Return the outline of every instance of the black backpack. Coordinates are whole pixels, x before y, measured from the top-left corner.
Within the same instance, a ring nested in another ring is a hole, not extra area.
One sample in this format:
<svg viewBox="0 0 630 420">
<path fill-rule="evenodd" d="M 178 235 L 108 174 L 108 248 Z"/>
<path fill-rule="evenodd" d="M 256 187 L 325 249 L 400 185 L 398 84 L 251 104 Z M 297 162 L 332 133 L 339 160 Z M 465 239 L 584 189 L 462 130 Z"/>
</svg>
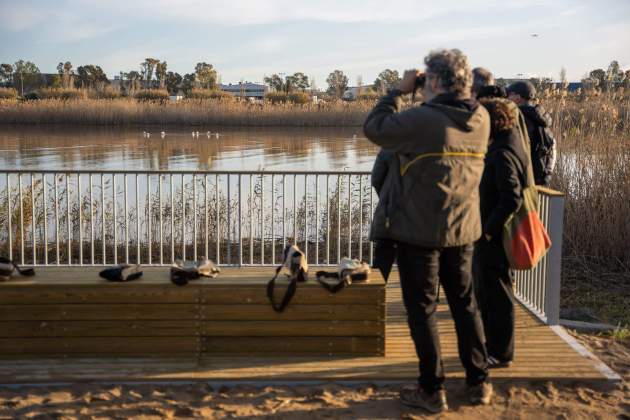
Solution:
<svg viewBox="0 0 630 420">
<path fill-rule="evenodd" d="M 531 149 L 532 167 L 536 184 L 541 185 L 547 185 L 551 178 L 555 166 L 556 158 L 556 141 L 549 127 L 543 126 L 526 115 L 527 124 L 529 128 L 528 132 L 531 144 Z"/>
<path fill-rule="evenodd" d="M 304 282 L 307 280 L 308 266 L 304 253 L 295 245 L 288 245 L 283 252 L 283 264 L 276 268 L 274 277 L 267 283 L 267 296 L 273 308 L 276 312 L 283 312 L 296 292 L 298 282 Z M 285 277 L 289 282 L 285 294 L 280 302 L 276 302 L 274 296 L 274 291 L 277 278 L 283 270 Z"/>
</svg>

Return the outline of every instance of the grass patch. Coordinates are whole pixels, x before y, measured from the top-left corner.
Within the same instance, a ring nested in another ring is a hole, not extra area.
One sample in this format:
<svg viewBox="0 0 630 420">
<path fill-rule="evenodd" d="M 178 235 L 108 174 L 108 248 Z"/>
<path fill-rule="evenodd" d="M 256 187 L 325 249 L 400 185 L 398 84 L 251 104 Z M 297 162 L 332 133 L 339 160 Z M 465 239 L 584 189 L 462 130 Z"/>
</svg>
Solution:
<svg viewBox="0 0 630 420">
<path fill-rule="evenodd" d="M 616 325 L 630 325 L 630 278 L 630 274 L 621 263 L 613 264 L 609 261 L 584 257 L 568 257 L 563 260 L 561 294 L 561 306 L 563 310 L 571 309 L 586 310 L 601 322 Z"/>
</svg>

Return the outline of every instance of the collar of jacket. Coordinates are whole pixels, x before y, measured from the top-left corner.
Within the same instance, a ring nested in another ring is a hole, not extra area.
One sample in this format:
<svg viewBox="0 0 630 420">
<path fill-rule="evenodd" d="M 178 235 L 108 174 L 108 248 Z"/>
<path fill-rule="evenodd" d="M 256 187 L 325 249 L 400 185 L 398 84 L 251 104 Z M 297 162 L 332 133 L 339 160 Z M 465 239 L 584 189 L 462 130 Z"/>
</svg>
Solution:
<svg viewBox="0 0 630 420">
<path fill-rule="evenodd" d="M 431 105 L 438 104 L 442 105 L 449 106 L 456 108 L 466 109 L 470 111 L 474 110 L 479 106 L 478 102 L 471 98 L 456 94 L 452 93 L 446 93 L 438 95 L 426 103 L 426 105 Z"/>
</svg>

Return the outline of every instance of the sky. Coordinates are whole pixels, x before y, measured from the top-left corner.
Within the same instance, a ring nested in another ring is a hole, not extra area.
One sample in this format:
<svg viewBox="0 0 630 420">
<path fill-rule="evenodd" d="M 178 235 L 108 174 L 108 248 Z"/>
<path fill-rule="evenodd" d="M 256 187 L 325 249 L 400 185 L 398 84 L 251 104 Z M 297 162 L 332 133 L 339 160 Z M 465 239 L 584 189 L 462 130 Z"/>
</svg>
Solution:
<svg viewBox="0 0 630 420">
<path fill-rule="evenodd" d="M 169 70 L 182 74 L 192 72 L 196 63 L 202 61 L 215 65 L 223 83 L 236 83 L 241 80 L 259 82 L 272 73 L 290 74 L 300 71 L 313 78 L 317 87 L 325 87 L 328 74 L 336 69 L 342 70 L 354 85 L 359 77 L 368 85 L 386 68 L 396 69 L 421 68 L 423 58 L 431 49 L 458 48 L 468 55 L 472 65 L 487 67 L 499 77 L 550 77 L 557 79 L 564 66 L 571 81 L 579 80 L 593 68 L 606 68 L 611 60 L 617 60 L 623 69 L 630 69 L 630 0 L 438 0 L 204 0 L 19 0 L 0 0 L 0 63 L 12 63 L 20 59 L 33 61 L 42 72 L 55 72 L 59 61 L 71 61 L 75 67 L 86 64 L 100 65 L 111 79 L 121 71 L 139 70 L 140 64 L 147 56 L 167 61 Z"/>
</svg>

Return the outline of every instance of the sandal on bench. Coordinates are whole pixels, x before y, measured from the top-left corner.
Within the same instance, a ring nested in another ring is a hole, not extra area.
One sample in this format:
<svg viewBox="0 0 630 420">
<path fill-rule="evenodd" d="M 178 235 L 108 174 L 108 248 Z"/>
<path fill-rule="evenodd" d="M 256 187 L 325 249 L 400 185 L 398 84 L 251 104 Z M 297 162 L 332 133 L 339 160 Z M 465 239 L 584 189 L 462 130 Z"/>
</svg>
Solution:
<svg viewBox="0 0 630 420">
<path fill-rule="evenodd" d="M 140 265 L 121 264 L 116 266 L 104 269 L 99 274 L 99 276 L 109 281 L 114 282 L 126 282 L 131 281 L 137 279 L 141 277 L 143 273 Z"/>
<path fill-rule="evenodd" d="M 0 281 L 9 280 L 15 270 L 21 275 L 24 276 L 32 276 L 36 274 L 33 268 L 23 268 L 13 261 L 3 257 L 0 257 Z"/>
<path fill-rule="evenodd" d="M 221 270 L 210 260 L 206 259 L 202 259 L 197 261 L 183 261 L 179 260 L 170 268 L 170 278 L 173 283 L 179 286 L 184 286 L 191 280 L 195 280 L 202 277 L 215 278 Z"/>
</svg>

